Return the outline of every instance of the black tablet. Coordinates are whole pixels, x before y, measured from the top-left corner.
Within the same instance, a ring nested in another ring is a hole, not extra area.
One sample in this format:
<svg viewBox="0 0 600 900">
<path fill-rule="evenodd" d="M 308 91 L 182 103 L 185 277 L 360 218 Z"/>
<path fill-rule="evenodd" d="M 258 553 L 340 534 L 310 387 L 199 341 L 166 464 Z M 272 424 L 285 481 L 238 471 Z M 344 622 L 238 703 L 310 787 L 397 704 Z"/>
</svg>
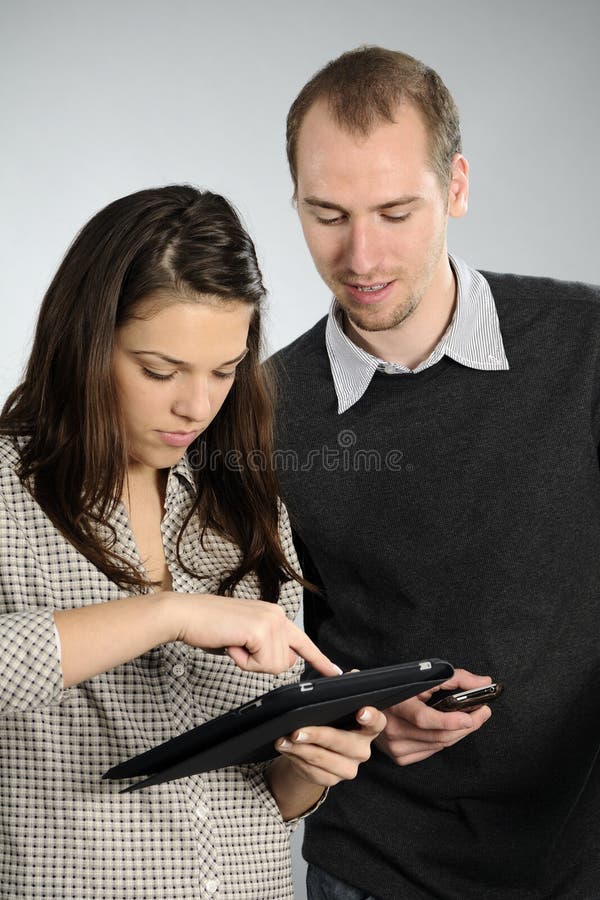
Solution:
<svg viewBox="0 0 600 900">
<path fill-rule="evenodd" d="M 452 676 L 453 668 L 446 660 L 431 659 L 348 673 L 340 676 L 322 677 L 279 687 L 229 712 L 111 768 L 102 778 L 117 779 L 152 776 L 125 789 L 131 791 L 201 772 L 233 765 L 261 761 L 278 755 L 273 745 L 276 739 L 302 726 L 330 724 L 339 727 L 357 727 L 353 714 L 363 706 L 373 706 L 382 709 L 440 684 Z"/>
</svg>

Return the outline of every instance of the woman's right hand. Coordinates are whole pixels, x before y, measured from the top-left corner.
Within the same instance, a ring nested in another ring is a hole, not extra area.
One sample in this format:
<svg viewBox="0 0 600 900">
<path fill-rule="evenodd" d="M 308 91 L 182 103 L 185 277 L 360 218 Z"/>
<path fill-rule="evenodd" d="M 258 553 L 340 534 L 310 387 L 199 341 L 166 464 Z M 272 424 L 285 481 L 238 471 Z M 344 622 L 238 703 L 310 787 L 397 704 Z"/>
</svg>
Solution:
<svg viewBox="0 0 600 900">
<path fill-rule="evenodd" d="M 341 670 L 324 655 L 303 631 L 287 618 L 282 608 L 276 604 L 263 601 L 213 595 L 187 594 L 171 592 L 169 598 L 174 612 L 174 621 L 180 624 L 172 640 L 181 640 L 191 646 L 211 650 L 223 649 L 240 668 L 247 671 L 278 674 L 292 667 L 299 656 L 323 675 L 341 675 Z"/>
<path fill-rule="evenodd" d="M 278 605 L 262 601 L 203 594 L 185 594 L 174 591 L 135 595 L 77 608 L 54 611 L 54 619 L 60 639 L 63 686 L 67 688 L 127 662 L 164 643 L 180 640 L 194 647 L 211 650 L 224 649 L 235 663 L 246 671 L 278 674 L 290 668 L 300 656 L 323 675 L 338 675 L 340 671 L 284 613 Z"/>
</svg>

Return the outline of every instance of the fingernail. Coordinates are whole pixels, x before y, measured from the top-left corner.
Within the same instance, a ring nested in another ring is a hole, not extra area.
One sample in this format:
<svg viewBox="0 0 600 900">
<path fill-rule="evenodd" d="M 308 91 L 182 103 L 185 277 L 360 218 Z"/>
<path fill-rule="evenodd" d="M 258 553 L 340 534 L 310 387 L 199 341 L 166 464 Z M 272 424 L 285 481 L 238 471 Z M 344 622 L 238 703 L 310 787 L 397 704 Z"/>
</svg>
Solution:
<svg viewBox="0 0 600 900">
<path fill-rule="evenodd" d="M 276 745 L 277 749 L 283 750 L 287 750 L 292 747 L 292 743 L 286 738 L 283 738 L 278 741 Z"/>
<path fill-rule="evenodd" d="M 293 737 L 294 742 L 299 742 L 308 741 L 308 734 L 302 731 L 298 731 Z"/>
<path fill-rule="evenodd" d="M 371 715 L 369 711 L 365 709 L 359 714 L 358 719 L 361 722 L 366 723 L 370 721 L 371 719 Z"/>
<path fill-rule="evenodd" d="M 343 674 L 343 672 L 342 668 L 341 668 L 335 664 L 334 665 L 333 663 L 334 667 L 339 675 Z"/>
</svg>

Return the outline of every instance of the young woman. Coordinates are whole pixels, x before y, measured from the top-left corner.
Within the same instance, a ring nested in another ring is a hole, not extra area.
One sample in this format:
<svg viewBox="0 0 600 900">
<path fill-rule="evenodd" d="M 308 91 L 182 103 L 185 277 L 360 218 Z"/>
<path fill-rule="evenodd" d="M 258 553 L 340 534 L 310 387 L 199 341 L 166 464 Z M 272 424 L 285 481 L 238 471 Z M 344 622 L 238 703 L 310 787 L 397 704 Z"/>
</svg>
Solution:
<svg viewBox="0 0 600 900">
<path fill-rule="evenodd" d="M 287 517 L 277 498 L 277 485 L 269 466 L 245 464 L 252 452 L 270 460 L 270 396 L 260 365 L 260 306 L 264 291 L 252 243 L 230 205 L 222 197 L 184 185 L 137 192 L 106 207 L 85 226 L 67 253 L 44 299 L 24 380 L 6 401 L 0 420 L 0 772 L 1 809 L 0 898 L 154 899 L 247 898 L 282 900 L 293 897 L 287 835 L 298 817 L 318 804 L 325 787 L 353 776 L 385 721 L 377 710 L 364 709 L 353 732 L 311 727 L 276 742 L 280 753 L 271 763 L 231 767 L 126 795 L 100 777 L 110 766 L 299 676 L 301 656 L 326 676 L 339 671 L 294 624 L 301 588 Z"/>
</svg>

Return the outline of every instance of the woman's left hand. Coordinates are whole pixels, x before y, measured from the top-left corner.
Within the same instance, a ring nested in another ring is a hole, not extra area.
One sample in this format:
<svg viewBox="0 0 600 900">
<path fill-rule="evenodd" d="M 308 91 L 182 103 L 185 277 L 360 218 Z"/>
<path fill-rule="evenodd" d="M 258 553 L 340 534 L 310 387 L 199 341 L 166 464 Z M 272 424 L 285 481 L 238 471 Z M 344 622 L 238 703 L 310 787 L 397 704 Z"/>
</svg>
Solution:
<svg viewBox="0 0 600 900">
<path fill-rule="evenodd" d="M 341 781 L 355 778 L 360 764 L 370 758 L 372 742 L 386 726 L 386 719 L 383 713 L 372 707 L 364 707 L 356 713 L 358 728 L 354 730 L 346 730 L 325 726 L 309 726 L 298 729 L 291 734 L 276 741 L 275 747 L 282 756 L 273 761 L 269 767 L 268 778 L 271 790 L 285 819 L 293 818 L 310 808 L 320 798 L 323 788 L 331 787 Z"/>
<path fill-rule="evenodd" d="M 356 730 L 346 730 L 325 726 L 312 726 L 299 729 L 288 736 L 279 739 L 275 744 L 276 749 L 288 758 L 298 773 L 308 781 L 323 787 L 332 786 L 342 780 L 353 779 L 356 775 L 360 764 L 370 758 L 372 742 L 386 726 L 386 718 L 383 713 L 372 707 L 366 707 L 356 713 L 356 719 L 360 727 Z"/>
</svg>

